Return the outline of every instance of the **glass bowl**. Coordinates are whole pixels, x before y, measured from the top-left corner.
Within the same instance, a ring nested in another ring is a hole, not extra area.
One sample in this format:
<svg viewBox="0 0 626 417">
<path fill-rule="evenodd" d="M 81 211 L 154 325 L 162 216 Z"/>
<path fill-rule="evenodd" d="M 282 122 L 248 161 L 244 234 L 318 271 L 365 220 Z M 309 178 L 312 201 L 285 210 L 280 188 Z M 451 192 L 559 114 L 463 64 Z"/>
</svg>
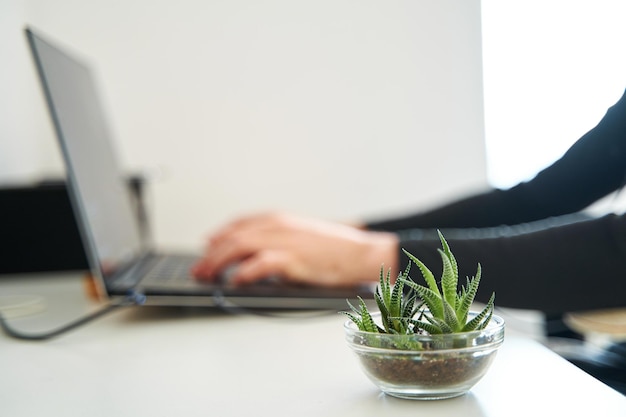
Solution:
<svg viewBox="0 0 626 417">
<path fill-rule="evenodd" d="M 352 321 L 348 320 L 344 326 L 347 343 L 359 359 L 362 369 L 369 379 L 385 393 L 399 398 L 416 399 L 442 399 L 456 397 L 469 391 L 486 373 L 503 341 L 505 323 L 501 317 L 493 315 L 487 327 L 482 330 L 454 334 L 432 335 L 411 334 L 407 335 L 373 333 L 360 331 Z M 380 324 L 380 314 L 372 314 L 375 320 Z M 477 313 L 470 313 L 468 320 L 472 319 Z"/>
</svg>

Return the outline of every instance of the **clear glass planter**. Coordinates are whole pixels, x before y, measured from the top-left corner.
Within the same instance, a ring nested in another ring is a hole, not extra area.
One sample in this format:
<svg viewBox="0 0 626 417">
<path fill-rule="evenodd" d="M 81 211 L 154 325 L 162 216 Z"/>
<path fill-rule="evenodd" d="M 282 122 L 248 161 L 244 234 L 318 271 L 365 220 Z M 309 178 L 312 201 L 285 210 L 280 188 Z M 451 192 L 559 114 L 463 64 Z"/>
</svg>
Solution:
<svg viewBox="0 0 626 417">
<path fill-rule="evenodd" d="M 348 320 L 344 326 L 347 343 L 358 358 L 364 372 L 383 392 L 396 397 L 412 399 L 443 399 L 461 395 L 469 391 L 486 373 L 504 339 L 504 321 L 501 317 L 494 315 L 486 329 L 462 333 L 438 335 L 399 335 L 372 333 L 360 331 L 352 321 Z M 374 320 L 379 320 L 380 316 L 373 314 Z M 469 320 L 477 314 L 470 313 Z"/>
</svg>

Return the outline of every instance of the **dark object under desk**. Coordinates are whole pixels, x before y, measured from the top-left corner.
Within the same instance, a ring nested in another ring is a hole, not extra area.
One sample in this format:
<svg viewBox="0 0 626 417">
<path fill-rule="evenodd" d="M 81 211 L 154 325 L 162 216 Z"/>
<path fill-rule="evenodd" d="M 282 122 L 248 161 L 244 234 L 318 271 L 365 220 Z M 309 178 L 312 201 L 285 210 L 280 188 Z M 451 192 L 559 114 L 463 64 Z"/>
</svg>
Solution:
<svg viewBox="0 0 626 417">
<path fill-rule="evenodd" d="M 32 273 L 54 271 L 79 271 L 89 269 L 77 224 L 64 180 L 44 180 L 33 184 L 0 187 L 0 274 Z M 143 180 L 138 176 L 129 177 L 128 183 L 137 208 L 137 213 L 143 227 L 147 229 L 145 218 L 145 208 L 143 202 Z"/>
</svg>

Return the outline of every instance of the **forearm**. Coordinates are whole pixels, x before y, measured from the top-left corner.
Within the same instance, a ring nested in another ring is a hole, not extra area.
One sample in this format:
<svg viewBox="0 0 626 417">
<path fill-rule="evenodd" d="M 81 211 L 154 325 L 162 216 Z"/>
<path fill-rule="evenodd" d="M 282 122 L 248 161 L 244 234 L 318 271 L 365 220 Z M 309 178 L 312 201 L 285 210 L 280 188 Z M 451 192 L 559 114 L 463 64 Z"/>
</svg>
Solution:
<svg viewBox="0 0 626 417">
<path fill-rule="evenodd" d="M 462 278 L 475 275 L 478 262 L 482 268 L 482 279 L 477 299 L 484 302 L 495 291 L 497 305 L 503 307 L 534 309 L 552 313 L 600 308 L 622 307 L 626 305 L 626 217 L 611 215 L 601 218 L 510 237 L 475 239 L 447 239 L 459 265 L 459 274 Z M 441 261 L 436 249 L 441 246 L 438 240 L 405 240 L 400 242 L 400 248 L 405 248 L 428 265 L 437 275 L 441 269 Z M 399 267 L 404 268 L 408 261 L 405 255 L 399 250 Z M 412 275 L 413 279 L 421 279 L 416 269 Z"/>
</svg>

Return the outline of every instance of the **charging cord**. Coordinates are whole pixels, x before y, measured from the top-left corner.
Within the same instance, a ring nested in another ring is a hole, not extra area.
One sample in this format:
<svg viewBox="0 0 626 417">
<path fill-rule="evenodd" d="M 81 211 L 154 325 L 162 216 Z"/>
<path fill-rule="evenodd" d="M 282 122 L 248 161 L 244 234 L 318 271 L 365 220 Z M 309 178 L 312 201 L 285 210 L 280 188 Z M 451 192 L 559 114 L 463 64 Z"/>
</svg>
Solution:
<svg viewBox="0 0 626 417">
<path fill-rule="evenodd" d="M 330 309 L 322 309 L 304 310 L 296 309 L 292 311 L 288 311 L 280 310 L 280 312 L 271 309 L 251 308 L 241 306 L 233 302 L 218 289 L 215 289 L 212 294 L 213 305 L 217 308 L 226 313 L 234 315 L 247 315 L 254 316 L 277 319 L 295 319 L 299 320 L 306 319 L 311 319 L 330 315 L 337 314 L 338 310 Z"/>
<path fill-rule="evenodd" d="M 118 300 L 113 301 L 96 311 L 53 330 L 37 333 L 28 333 L 15 329 L 10 326 L 0 308 L 0 326 L 5 334 L 12 338 L 30 341 L 41 341 L 48 340 L 69 332 L 122 307 L 135 306 L 143 305 L 146 299 L 145 295 L 135 292 L 131 292 L 124 297 Z M 220 291 L 216 291 L 213 295 L 214 305 L 223 311 L 231 314 L 252 315 L 275 318 L 297 318 L 302 319 L 302 315 L 298 315 L 294 316 L 272 312 L 246 308 L 231 302 Z M 304 316 L 311 318 L 328 315 L 337 312 L 333 310 L 321 310 Z"/>
<path fill-rule="evenodd" d="M 22 340 L 37 341 L 48 340 L 66 333 L 122 307 L 141 305 L 145 303 L 145 295 L 135 292 L 131 292 L 121 299 L 113 301 L 102 308 L 96 311 L 60 327 L 52 330 L 39 333 L 26 333 L 15 329 L 10 326 L 0 310 L 0 325 L 4 333 L 10 337 Z"/>
</svg>

